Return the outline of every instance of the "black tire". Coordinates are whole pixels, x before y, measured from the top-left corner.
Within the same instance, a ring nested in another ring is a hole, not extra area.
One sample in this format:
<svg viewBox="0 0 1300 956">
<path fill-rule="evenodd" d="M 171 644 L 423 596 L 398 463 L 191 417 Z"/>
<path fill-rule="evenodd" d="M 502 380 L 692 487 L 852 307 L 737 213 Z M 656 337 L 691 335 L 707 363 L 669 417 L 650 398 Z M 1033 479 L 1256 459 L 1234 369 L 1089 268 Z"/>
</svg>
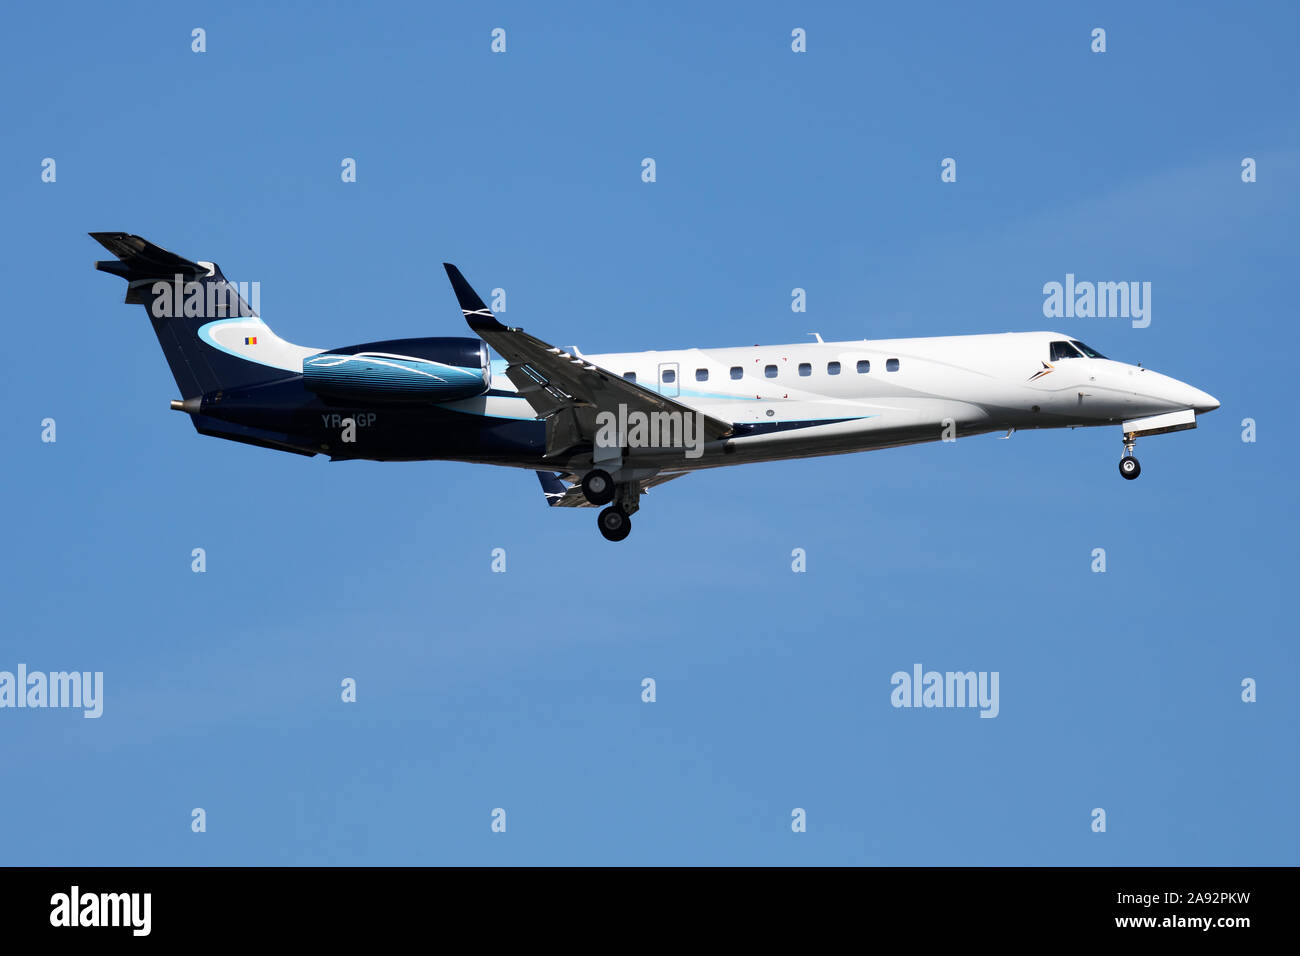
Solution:
<svg viewBox="0 0 1300 956">
<path fill-rule="evenodd" d="M 601 511 L 598 517 L 598 526 L 602 536 L 611 541 L 621 541 L 627 537 L 631 529 L 630 517 L 618 506 L 612 506 Z"/>
<path fill-rule="evenodd" d="M 609 473 L 601 469 L 594 469 L 582 477 L 581 486 L 584 495 L 588 502 L 596 506 L 608 504 L 614 499 L 616 491 L 614 482 Z"/>
<path fill-rule="evenodd" d="M 1132 480 L 1137 478 L 1141 472 L 1141 467 L 1137 459 L 1134 457 L 1126 455 L 1119 461 L 1119 469 L 1121 474 L 1125 479 Z"/>
</svg>

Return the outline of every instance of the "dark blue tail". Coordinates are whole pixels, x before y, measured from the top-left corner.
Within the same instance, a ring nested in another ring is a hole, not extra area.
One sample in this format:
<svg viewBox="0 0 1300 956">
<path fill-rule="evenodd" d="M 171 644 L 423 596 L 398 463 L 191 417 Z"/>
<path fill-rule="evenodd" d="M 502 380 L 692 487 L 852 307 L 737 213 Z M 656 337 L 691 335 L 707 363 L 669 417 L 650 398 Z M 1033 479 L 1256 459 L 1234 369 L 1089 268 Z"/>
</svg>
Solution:
<svg viewBox="0 0 1300 956">
<path fill-rule="evenodd" d="M 213 263 L 189 261 L 134 235 L 120 232 L 96 232 L 89 235 L 116 256 L 116 260 L 96 261 L 96 268 L 128 280 L 126 303 L 144 305 L 183 399 L 282 379 L 301 371 L 293 369 L 292 352 L 286 362 L 283 346 L 297 350 L 276 337 L 263 325 L 252 307 Z M 237 326 L 216 337 L 216 327 L 233 323 Z"/>
</svg>

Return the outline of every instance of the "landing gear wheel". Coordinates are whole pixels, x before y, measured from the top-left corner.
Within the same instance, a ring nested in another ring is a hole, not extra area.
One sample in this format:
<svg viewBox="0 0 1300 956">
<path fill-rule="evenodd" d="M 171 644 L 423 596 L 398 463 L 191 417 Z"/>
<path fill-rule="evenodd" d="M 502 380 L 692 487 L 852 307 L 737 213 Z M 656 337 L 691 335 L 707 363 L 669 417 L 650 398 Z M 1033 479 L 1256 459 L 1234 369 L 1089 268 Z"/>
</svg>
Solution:
<svg viewBox="0 0 1300 956">
<path fill-rule="evenodd" d="M 598 527 L 604 538 L 611 541 L 621 541 L 627 537 L 631 529 L 630 517 L 619 506 L 612 506 L 601 511 L 598 517 Z"/>
<path fill-rule="evenodd" d="M 1141 474 L 1141 468 L 1137 459 L 1130 455 L 1125 455 L 1119 462 L 1119 471 L 1124 478 L 1130 480 L 1135 479 Z"/>
<path fill-rule="evenodd" d="M 589 503 L 597 506 L 607 504 L 613 500 L 616 492 L 615 484 L 609 473 L 601 469 L 594 469 L 582 477 L 581 484 L 582 492 Z"/>
</svg>

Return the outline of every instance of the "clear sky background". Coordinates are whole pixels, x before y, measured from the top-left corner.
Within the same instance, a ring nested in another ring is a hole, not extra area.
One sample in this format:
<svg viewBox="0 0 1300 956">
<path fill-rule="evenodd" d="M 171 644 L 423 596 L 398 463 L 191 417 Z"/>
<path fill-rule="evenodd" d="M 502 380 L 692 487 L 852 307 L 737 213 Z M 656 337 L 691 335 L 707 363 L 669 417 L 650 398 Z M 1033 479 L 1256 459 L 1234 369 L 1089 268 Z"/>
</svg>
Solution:
<svg viewBox="0 0 1300 956">
<path fill-rule="evenodd" d="M 0 669 L 104 671 L 105 713 L 0 710 L 0 864 L 1298 864 L 1295 325 L 1300 161 L 1292 4 L 904 5 L 733 3 L 412 5 L 91 3 L 10 5 L 0 39 L 0 192 L 9 356 L 4 371 L 5 542 L 0 560 Z M 1118 429 L 1045 432 L 704 472 L 651 492 L 626 543 L 601 540 L 591 510 L 548 510 L 532 473 L 454 463 L 328 463 L 202 437 L 166 404 L 177 392 L 142 308 L 122 305 L 124 282 L 96 271 L 91 230 L 126 230 L 260 286 L 263 318 L 287 340 L 323 348 L 392 337 L 466 334 L 439 263 L 455 261 L 478 289 L 506 288 L 509 323 L 588 352 L 932 335 L 1054 328 L 1208 390 L 1223 403 L 1196 431 L 1141 440 L 1142 478 L 1122 481 Z M 928 669 L 999 671 L 1001 712 L 892 709 L 890 675 L 920 662 Z M 1152 282 L 1152 321 L 1044 319 L 1042 285 L 1065 277 Z M 940 183 L 942 158 L 958 160 L 958 182 Z M 191 28 L 207 29 L 207 53 L 191 53 Z M 1241 182 L 1242 157 L 1258 161 L 1258 183 Z M 358 182 L 340 182 L 342 158 L 357 159 Z M 792 288 L 807 289 L 807 314 L 791 313 Z M 491 573 L 491 549 L 506 548 L 508 572 Z M 489 51 L 492 28 L 507 30 L 507 53 Z M 340 702 L 343 678 L 357 679 L 358 702 Z M 790 51 L 793 28 L 807 29 L 807 54 Z M 207 549 L 207 573 L 190 572 L 194 547 Z M 1258 703 L 1240 701 L 1245 677 L 1258 680 Z M 207 811 L 207 833 L 191 833 L 192 808 Z M 1096 26 L 1107 29 L 1107 53 L 1089 51 Z M 642 158 L 656 159 L 658 182 L 641 182 Z M 57 443 L 40 441 L 43 418 L 57 420 Z M 657 702 L 641 702 L 642 678 L 657 680 Z M 507 810 L 507 833 L 490 832 L 495 807 Z M 807 573 L 791 572 L 792 549 L 806 549 Z M 807 810 L 807 833 L 791 832 L 794 807 Z M 1090 830 L 1094 807 L 1107 810 L 1107 833 Z M 57 182 L 41 182 L 43 158 L 57 160 Z M 1242 419 L 1256 419 L 1258 441 L 1242 442 Z"/>
</svg>

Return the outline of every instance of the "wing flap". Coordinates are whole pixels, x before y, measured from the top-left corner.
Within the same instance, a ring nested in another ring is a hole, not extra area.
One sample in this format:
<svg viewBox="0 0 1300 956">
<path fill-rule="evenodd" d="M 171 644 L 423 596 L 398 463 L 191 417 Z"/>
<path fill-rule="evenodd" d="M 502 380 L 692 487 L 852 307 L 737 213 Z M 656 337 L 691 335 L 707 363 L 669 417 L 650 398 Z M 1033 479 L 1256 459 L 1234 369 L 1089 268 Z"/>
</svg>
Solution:
<svg viewBox="0 0 1300 956">
<path fill-rule="evenodd" d="M 536 471 L 549 507 L 583 508 L 604 507 L 593 505 L 587 500 L 575 476 Z M 683 476 L 688 472 L 663 472 L 640 480 L 641 492 L 645 493 L 651 488 Z"/>
</svg>

